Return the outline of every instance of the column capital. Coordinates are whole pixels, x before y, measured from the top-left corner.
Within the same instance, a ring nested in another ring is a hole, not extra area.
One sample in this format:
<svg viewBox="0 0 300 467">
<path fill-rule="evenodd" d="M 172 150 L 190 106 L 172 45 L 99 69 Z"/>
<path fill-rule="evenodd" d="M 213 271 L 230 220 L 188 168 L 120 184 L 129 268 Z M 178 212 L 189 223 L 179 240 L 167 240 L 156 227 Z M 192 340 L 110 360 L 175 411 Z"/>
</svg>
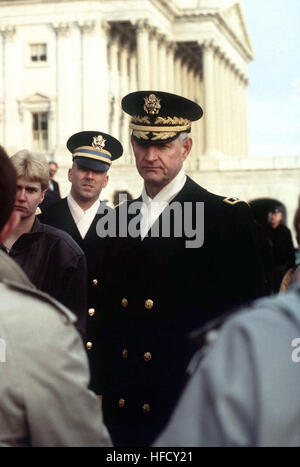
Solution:
<svg viewBox="0 0 300 467">
<path fill-rule="evenodd" d="M 151 28 L 151 27 L 149 23 L 148 19 L 138 19 L 136 23 L 137 32 L 139 33 L 150 32 Z"/>
<path fill-rule="evenodd" d="M 86 20 L 84 21 L 78 21 L 77 24 L 82 34 L 90 34 L 95 32 L 96 28 L 97 25 L 95 20 Z"/>
<path fill-rule="evenodd" d="M 167 41 L 166 45 L 167 47 L 167 51 L 173 53 L 175 53 L 177 49 L 177 43 L 172 41 Z"/>
<path fill-rule="evenodd" d="M 212 39 L 204 39 L 206 40 L 198 41 L 198 43 L 202 48 L 206 50 L 210 50 L 213 51 L 216 47 L 215 41 Z"/>
<path fill-rule="evenodd" d="M 150 38 L 151 40 L 158 39 L 159 31 L 158 33 L 158 28 L 154 26 L 149 26 L 149 30 Z"/>
<path fill-rule="evenodd" d="M 158 34 L 158 39 L 159 43 L 161 43 L 165 45 L 167 44 L 167 38 L 165 34 L 159 33 Z"/>
<path fill-rule="evenodd" d="M 8 26 L 3 25 L 5 26 L 0 26 L 0 32 L 5 40 L 10 40 L 10 41 L 14 38 L 16 31 L 16 26 L 14 25 L 6 25 Z"/>
<path fill-rule="evenodd" d="M 67 37 L 70 33 L 71 28 L 72 24 L 71 22 L 61 22 L 59 23 L 52 23 L 52 27 L 58 37 Z"/>
</svg>

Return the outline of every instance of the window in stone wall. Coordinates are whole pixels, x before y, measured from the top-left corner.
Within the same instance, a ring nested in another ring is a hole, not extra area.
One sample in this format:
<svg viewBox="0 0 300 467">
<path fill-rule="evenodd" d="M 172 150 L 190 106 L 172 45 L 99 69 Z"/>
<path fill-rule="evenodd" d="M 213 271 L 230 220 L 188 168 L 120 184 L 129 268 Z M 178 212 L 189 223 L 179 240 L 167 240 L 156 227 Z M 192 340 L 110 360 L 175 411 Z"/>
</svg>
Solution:
<svg viewBox="0 0 300 467">
<path fill-rule="evenodd" d="M 31 63 L 45 63 L 47 60 L 47 44 L 31 44 L 30 47 L 30 57 Z"/>
<path fill-rule="evenodd" d="M 32 115 L 32 151 L 48 151 L 48 112 L 33 112 Z"/>
</svg>

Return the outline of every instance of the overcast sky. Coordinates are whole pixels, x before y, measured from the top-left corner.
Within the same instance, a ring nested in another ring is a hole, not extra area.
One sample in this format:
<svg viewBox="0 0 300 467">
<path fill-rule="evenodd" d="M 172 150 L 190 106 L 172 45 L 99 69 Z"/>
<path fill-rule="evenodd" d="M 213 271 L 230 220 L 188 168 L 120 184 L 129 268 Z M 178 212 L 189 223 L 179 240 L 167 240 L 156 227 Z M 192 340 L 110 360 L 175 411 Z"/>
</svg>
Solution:
<svg viewBox="0 0 300 467">
<path fill-rule="evenodd" d="M 258 156 L 300 155 L 300 4 L 300 0 L 242 0 L 243 9 L 255 54 L 255 60 L 249 64 L 250 81 L 248 99 L 249 121 L 249 155 Z"/>
</svg>

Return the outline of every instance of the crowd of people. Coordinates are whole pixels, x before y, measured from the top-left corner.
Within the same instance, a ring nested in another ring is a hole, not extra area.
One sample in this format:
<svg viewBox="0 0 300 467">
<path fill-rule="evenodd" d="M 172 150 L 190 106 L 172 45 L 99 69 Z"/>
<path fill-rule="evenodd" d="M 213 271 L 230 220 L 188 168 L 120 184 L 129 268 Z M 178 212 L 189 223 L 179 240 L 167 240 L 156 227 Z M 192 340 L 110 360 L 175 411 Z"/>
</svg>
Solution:
<svg viewBox="0 0 300 467">
<path fill-rule="evenodd" d="M 201 119 L 203 112 L 199 104 L 177 95 L 158 91 L 138 91 L 125 95 L 121 109 L 130 116 L 131 140 L 137 171 L 145 183 L 140 197 L 134 200 L 126 190 L 116 191 L 113 206 L 99 199 L 109 180 L 109 168 L 123 154 L 122 143 L 103 131 L 82 131 L 71 136 L 66 143 L 70 156 L 69 180 L 71 193 L 61 199 L 58 184 L 53 180 L 58 164 L 24 149 L 8 158 L 3 147 L 0 153 L 0 337 L 5 343 L 6 357 L 1 365 L 0 392 L 0 445 L 25 446 L 108 446 L 123 447 L 170 446 L 263 446 L 300 445 L 300 374 L 297 364 L 300 359 L 300 290 L 291 233 L 284 224 L 281 207 L 274 204 L 266 226 L 258 225 L 248 204 L 240 199 L 213 194 L 187 176 L 183 164 L 189 156 L 193 142 L 191 135 L 192 122 Z M 279 290 L 292 289 L 279 295 Z"/>
</svg>

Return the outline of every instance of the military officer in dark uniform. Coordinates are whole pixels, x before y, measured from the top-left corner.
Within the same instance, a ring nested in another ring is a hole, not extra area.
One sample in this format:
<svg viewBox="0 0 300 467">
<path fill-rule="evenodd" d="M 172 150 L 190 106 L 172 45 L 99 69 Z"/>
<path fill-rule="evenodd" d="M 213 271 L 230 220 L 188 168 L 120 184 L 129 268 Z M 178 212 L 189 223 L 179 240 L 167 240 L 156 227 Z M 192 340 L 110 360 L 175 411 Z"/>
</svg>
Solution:
<svg viewBox="0 0 300 467">
<path fill-rule="evenodd" d="M 184 173 L 183 163 L 192 148 L 191 122 L 202 117 L 202 110 L 198 104 L 177 95 L 153 91 L 138 91 L 125 96 L 122 101 L 123 110 L 131 115 L 132 144 L 138 172 L 144 180 L 144 187 L 140 198 L 120 205 L 116 210 L 117 219 L 116 224 L 120 226 L 119 236 L 111 240 L 110 253 L 105 272 L 106 294 L 103 306 L 103 323 L 98 335 L 103 347 L 104 361 L 104 380 L 103 401 L 104 417 L 116 446 L 145 446 L 150 444 L 164 426 L 185 383 L 187 365 L 195 349 L 188 336 L 192 330 L 229 309 L 262 295 L 263 283 L 257 249 L 254 224 L 248 204 L 235 198 L 218 196 L 201 187 Z M 127 235 L 125 235 L 123 221 L 127 216 Z"/>
<path fill-rule="evenodd" d="M 100 395 L 101 390 L 98 383 L 101 379 L 99 375 L 97 329 L 96 323 L 99 318 L 95 304 L 95 294 L 102 286 L 102 279 L 104 267 L 103 259 L 107 241 L 105 237 L 99 238 L 96 230 L 97 222 L 107 210 L 112 209 L 99 200 L 101 192 L 108 182 L 108 171 L 112 162 L 121 156 L 123 152 L 122 144 L 109 134 L 97 131 L 84 131 L 72 135 L 67 142 L 67 147 L 72 154 L 73 164 L 69 170 L 68 177 L 71 184 L 71 190 L 69 195 L 50 207 L 43 213 L 38 216 L 44 224 L 48 224 L 65 231 L 71 235 L 85 253 L 87 259 L 88 273 L 88 301 L 87 340 L 86 345 L 89 357 L 91 369 L 91 388 Z"/>
</svg>

